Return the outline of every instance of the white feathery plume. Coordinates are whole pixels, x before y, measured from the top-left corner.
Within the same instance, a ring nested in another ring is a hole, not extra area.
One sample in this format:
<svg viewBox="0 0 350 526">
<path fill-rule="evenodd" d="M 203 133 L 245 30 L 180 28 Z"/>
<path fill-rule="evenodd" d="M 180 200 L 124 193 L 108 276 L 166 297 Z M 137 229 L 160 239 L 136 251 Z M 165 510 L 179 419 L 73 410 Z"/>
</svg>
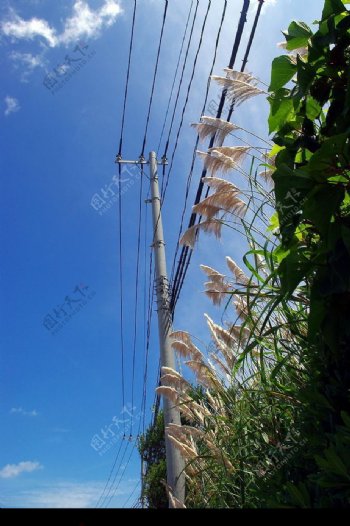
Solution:
<svg viewBox="0 0 350 526">
<path fill-rule="evenodd" d="M 172 509 L 187 509 L 184 503 L 175 497 L 168 485 L 166 485 L 167 492 L 169 500 L 169 508 Z"/>
<path fill-rule="evenodd" d="M 230 158 L 218 152 L 210 155 L 206 152 L 204 152 L 197 150 L 197 155 L 203 159 L 205 168 L 213 177 L 219 171 L 225 173 L 235 169 L 239 168 L 239 165 Z"/>
<path fill-rule="evenodd" d="M 215 177 L 202 177 L 202 182 L 211 188 L 213 188 L 216 190 L 221 190 L 225 189 L 227 190 L 229 189 L 233 191 L 236 189 L 237 193 L 241 193 L 239 189 L 232 183 L 224 179 Z"/>
<path fill-rule="evenodd" d="M 196 459 L 198 455 L 197 451 L 186 444 L 180 441 L 172 435 L 168 433 L 168 437 L 169 439 L 180 453 L 183 457 L 185 459 L 191 460 L 195 460 Z"/>
<path fill-rule="evenodd" d="M 161 378 L 161 382 L 162 386 L 168 387 L 172 387 L 178 391 L 185 392 L 191 389 L 191 384 L 178 374 L 172 374 L 168 373 L 163 375 Z"/>
<path fill-rule="evenodd" d="M 234 337 L 238 345 L 239 344 L 242 348 L 246 343 L 248 339 L 249 341 L 250 335 L 250 330 L 246 327 L 230 324 L 226 324 L 227 328 L 227 332 L 233 337 Z"/>
<path fill-rule="evenodd" d="M 186 436 L 188 435 L 194 439 L 199 438 L 199 439 L 203 437 L 204 433 L 204 431 L 198 428 L 192 427 L 193 426 L 174 424 L 175 423 L 171 423 L 166 427 L 167 432 L 178 438 L 182 438 L 186 441 Z"/>
<path fill-rule="evenodd" d="M 217 379 L 214 371 L 207 365 L 204 362 L 191 360 L 184 363 L 195 373 L 198 382 L 208 388 L 216 388 L 218 384 L 218 380 Z"/>
<path fill-rule="evenodd" d="M 228 366 L 228 369 L 231 371 L 236 361 L 236 358 L 233 353 L 233 347 L 236 347 L 236 343 L 234 339 L 230 340 L 230 335 L 221 327 L 213 322 L 213 321 L 206 313 L 205 316 L 210 332 L 213 341 L 218 350 L 223 356 Z M 226 342 L 229 341 L 229 343 Z"/>
<path fill-rule="evenodd" d="M 160 396 L 164 396 L 169 400 L 175 405 L 179 405 L 179 395 L 177 391 L 177 390 L 172 387 L 166 386 L 161 386 L 157 388 L 156 387 L 156 391 Z"/>
<path fill-rule="evenodd" d="M 198 230 L 202 230 L 208 233 L 213 233 L 217 238 L 221 238 L 221 230 L 223 225 L 222 221 L 216 219 L 212 219 L 207 221 L 202 222 L 188 229 L 183 235 L 180 241 L 180 245 L 188 246 L 193 249 L 194 247 Z"/>
<path fill-rule="evenodd" d="M 182 357 L 187 358 L 192 358 L 196 360 L 200 360 L 204 358 L 201 352 L 193 343 L 188 332 L 182 331 L 176 331 L 171 333 L 170 337 L 171 341 L 171 345 Z"/>
<path fill-rule="evenodd" d="M 248 305 L 246 301 L 243 297 L 239 295 L 235 295 L 234 298 L 234 303 L 238 316 L 244 320 L 248 317 L 249 313 Z"/>
<path fill-rule="evenodd" d="M 249 278 L 247 277 L 243 271 L 230 257 L 226 257 L 227 266 L 235 277 L 235 279 L 236 283 L 240 285 L 247 286 L 249 282 Z"/>
<path fill-rule="evenodd" d="M 227 299 L 227 294 L 231 291 L 231 287 L 225 282 L 211 281 L 204 284 L 206 288 L 205 293 L 213 303 L 215 305 L 219 305 L 222 303 L 223 299 Z"/>
<path fill-rule="evenodd" d="M 216 270 L 211 267 L 204 265 L 200 265 L 200 269 L 209 277 L 213 280 L 211 281 L 218 281 L 222 282 L 225 278 L 225 276 Z"/>
<path fill-rule="evenodd" d="M 258 79 L 254 77 L 249 73 L 242 72 L 234 70 L 230 68 L 224 68 L 225 73 L 227 74 L 227 78 L 232 79 L 230 80 L 242 81 L 254 86 L 255 86 L 259 83 Z"/>
<path fill-rule="evenodd" d="M 201 141 L 203 141 L 209 137 L 213 137 L 215 134 L 215 140 L 218 145 L 222 145 L 227 135 L 233 131 L 241 128 L 229 122 L 222 119 L 206 116 L 201 116 L 201 122 L 192 124 L 191 126 L 196 129 L 198 134 Z"/>
<path fill-rule="evenodd" d="M 241 217 L 245 214 L 247 207 L 246 203 L 236 196 L 239 192 L 236 188 L 232 189 L 224 188 L 217 191 L 193 207 L 193 212 L 197 214 L 205 216 L 209 219 L 211 219 L 220 212 L 228 212 Z"/>
<path fill-rule="evenodd" d="M 265 167 L 263 171 L 261 171 L 258 175 L 270 186 L 274 186 L 274 182 L 272 178 L 272 176 L 275 171 L 275 167 L 276 155 L 272 156 L 271 157 L 268 153 L 267 155 L 262 155 L 265 160 L 265 161 L 269 166 L 270 167 Z"/>
<path fill-rule="evenodd" d="M 191 342 L 191 338 L 189 333 L 185 331 L 174 331 L 168 336 L 172 339 L 175 340 L 179 340 L 184 342 L 187 343 Z"/>
<path fill-rule="evenodd" d="M 208 389 L 206 392 L 206 396 L 211 406 L 215 411 L 217 415 L 225 416 L 226 412 L 225 411 L 224 404 L 222 403 L 222 399 L 217 394 L 217 392 L 215 398 L 214 396 Z"/>
<path fill-rule="evenodd" d="M 218 153 L 230 158 L 233 162 L 237 164 L 241 164 L 244 160 L 251 149 L 251 146 L 241 146 L 227 147 L 221 146 L 223 147 L 214 147 L 207 150 L 211 153 Z"/>
<path fill-rule="evenodd" d="M 242 81 L 219 76 L 212 76 L 211 79 L 215 81 L 223 87 L 227 92 L 227 97 L 238 106 L 247 100 L 253 97 L 262 94 L 268 95 L 266 92 L 249 83 Z"/>
<path fill-rule="evenodd" d="M 209 354 L 211 358 L 215 363 L 215 364 L 219 366 L 220 370 L 225 374 L 227 380 L 231 379 L 230 378 L 230 374 L 231 372 L 227 365 L 213 352 Z"/>
</svg>

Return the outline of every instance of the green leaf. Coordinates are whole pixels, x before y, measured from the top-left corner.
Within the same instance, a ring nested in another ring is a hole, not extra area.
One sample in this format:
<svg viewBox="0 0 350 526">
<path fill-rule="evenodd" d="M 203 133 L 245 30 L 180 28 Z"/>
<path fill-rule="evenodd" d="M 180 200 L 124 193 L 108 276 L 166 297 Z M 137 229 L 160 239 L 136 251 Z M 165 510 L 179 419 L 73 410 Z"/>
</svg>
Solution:
<svg viewBox="0 0 350 526">
<path fill-rule="evenodd" d="M 290 90 L 282 89 L 277 91 L 274 95 L 268 98 L 270 105 L 271 109 L 269 117 L 269 133 L 270 133 L 280 130 L 290 118 L 295 115 L 294 110 L 292 97 L 290 95 Z"/>
<path fill-rule="evenodd" d="M 322 110 L 321 106 L 313 97 L 309 96 L 308 96 L 306 100 L 306 116 L 312 121 L 314 121 L 320 114 Z"/>
<path fill-rule="evenodd" d="M 312 32 L 310 28 L 303 22 L 293 21 L 290 25 L 287 32 L 284 33 L 287 41 L 287 50 L 291 51 L 295 49 L 307 46 L 309 38 L 312 36 Z"/>
<path fill-rule="evenodd" d="M 271 81 L 269 91 L 276 91 L 283 87 L 286 83 L 290 81 L 296 72 L 296 66 L 288 55 L 283 55 L 278 57 L 273 60 L 272 67 Z"/>
<path fill-rule="evenodd" d="M 326 0 L 324 8 L 322 14 L 322 20 L 324 20 L 332 15 L 335 15 L 343 12 L 344 10 L 344 3 L 340 0 Z"/>
</svg>

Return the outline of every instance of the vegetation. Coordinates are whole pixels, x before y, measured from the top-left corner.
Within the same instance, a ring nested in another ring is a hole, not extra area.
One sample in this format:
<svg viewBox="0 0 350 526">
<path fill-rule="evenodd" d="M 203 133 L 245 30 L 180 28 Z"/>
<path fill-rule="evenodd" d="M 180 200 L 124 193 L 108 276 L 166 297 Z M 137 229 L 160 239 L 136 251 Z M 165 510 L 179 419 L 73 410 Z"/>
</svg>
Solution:
<svg viewBox="0 0 350 526">
<path fill-rule="evenodd" d="M 148 508 L 168 508 L 168 499 L 165 486 L 166 474 L 165 452 L 164 423 L 163 413 L 160 411 L 157 416 L 154 423 L 147 430 L 144 435 L 140 436 L 138 447 L 141 458 L 146 468 L 143 480 L 143 486 L 141 498 Z"/>
<path fill-rule="evenodd" d="M 194 393 L 191 385 L 180 374 L 168 369 L 162 371 L 162 386 L 157 391 L 178 405 L 187 424 L 182 426 L 170 425 L 165 431 L 186 460 L 187 492 L 186 507 L 282 507 L 348 507 L 350 503 L 350 325 L 347 320 L 350 304 L 350 153 L 349 149 L 350 111 L 350 13 L 346 8 L 347 0 L 326 0 L 317 32 L 301 22 L 291 22 L 282 45 L 288 53 L 274 60 L 268 93 L 258 80 L 250 75 L 226 69 L 227 76 L 213 78 L 227 89 L 228 97 L 239 103 L 267 93 L 270 106 L 269 128 L 274 144 L 268 155 L 252 147 L 223 146 L 224 139 L 239 127 L 207 116 L 196 127 L 201 138 L 215 135 L 216 145 L 207 153 L 200 152 L 210 176 L 203 180 L 213 192 L 194 209 L 205 219 L 183 235 L 182 242 L 193 247 L 200 229 L 219 237 L 224 226 L 245 237 L 249 249 L 243 258 L 245 272 L 229 257 L 227 263 L 231 278 L 209 266 L 201 266 L 207 277 L 206 292 L 216 305 L 224 305 L 226 318 L 233 318 L 232 305 L 237 317 L 227 325 L 219 325 L 206 316 L 212 341 L 212 352 L 202 353 L 187 332 L 177 331 L 172 334 L 173 347 L 195 374 L 202 389 Z M 225 174 L 233 171 L 240 187 L 217 175 L 219 171 Z M 246 171 L 244 161 L 249 158 L 250 169 Z"/>
</svg>

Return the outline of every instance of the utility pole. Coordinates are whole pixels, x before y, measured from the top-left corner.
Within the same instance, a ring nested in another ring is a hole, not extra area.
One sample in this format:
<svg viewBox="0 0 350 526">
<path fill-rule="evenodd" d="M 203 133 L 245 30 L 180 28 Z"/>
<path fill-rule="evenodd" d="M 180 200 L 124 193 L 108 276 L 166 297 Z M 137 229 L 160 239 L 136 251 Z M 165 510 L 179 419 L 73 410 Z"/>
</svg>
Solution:
<svg viewBox="0 0 350 526">
<path fill-rule="evenodd" d="M 172 325 L 172 318 L 170 308 L 170 289 L 167 274 L 165 251 L 165 247 L 161 211 L 161 200 L 159 191 L 158 170 L 158 164 L 165 165 L 167 160 L 163 159 L 159 164 L 155 152 L 150 152 L 148 163 L 144 158 L 137 161 L 124 161 L 118 156 L 116 163 L 138 164 L 149 164 L 150 168 L 151 197 L 153 222 L 154 231 L 153 246 L 155 256 L 156 286 L 160 354 L 161 366 L 175 369 L 175 361 L 173 349 L 171 347 L 170 336 Z M 184 462 L 179 452 L 170 441 L 166 435 L 165 437 L 167 476 L 167 483 L 174 496 L 182 502 L 185 500 L 185 485 Z M 164 397 L 163 400 L 163 408 L 165 428 L 171 423 L 181 425 L 179 408 L 174 406 L 172 402 Z"/>
</svg>

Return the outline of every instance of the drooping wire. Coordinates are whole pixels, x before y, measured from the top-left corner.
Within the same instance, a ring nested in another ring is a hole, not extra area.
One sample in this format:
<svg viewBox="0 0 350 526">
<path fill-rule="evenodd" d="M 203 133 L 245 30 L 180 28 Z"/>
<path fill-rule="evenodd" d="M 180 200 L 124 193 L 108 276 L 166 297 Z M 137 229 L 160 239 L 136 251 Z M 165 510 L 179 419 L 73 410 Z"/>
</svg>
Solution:
<svg viewBox="0 0 350 526">
<path fill-rule="evenodd" d="M 131 34 L 129 50 L 128 65 L 126 79 L 124 98 L 122 118 L 121 131 L 118 156 L 121 156 L 122 154 L 123 136 L 125 120 L 126 109 L 128 92 L 130 73 L 131 65 L 131 61 L 133 48 L 134 36 L 135 22 L 136 18 L 137 0 L 134 0 L 134 9 L 133 14 Z"/>
<path fill-rule="evenodd" d="M 117 483 L 114 489 L 113 489 L 108 501 L 106 504 L 106 508 L 108 507 L 111 501 L 114 497 L 116 494 L 118 490 L 122 480 L 130 463 L 132 455 L 135 449 L 136 445 L 136 441 L 135 440 L 131 449 L 130 453 L 125 465 L 124 464 L 123 470 Z M 128 446 L 125 451 L 126 452 L 128 448 Z M 128 442 L 129 446 L 130 442 Z"/>
<path fill-rule="evenodd" d="M 98 508 L 100 503 L 103 498 L 111 479 L 113 472 L 118 460 L 122 446 L 124 442 L 122 439 L 120 442 L 120 445 L 117 452 L 116 457 L 113 464 L 108 477 L 107 481 L 101 494 L 95 506 L 97 508 Z"/>
<path fill-rule="evenodd" d="M 190 262 L 192 254 L 188 246 L 182 248 L 172 288 L 171 307 L 173 313 L 179 297 Z M 240 45 L 250 3 L 250 0 L 243 0 L 243 8 L 240 17 L 229 64 L 229 68 L 233 68 Z M 207 172 L 204 169 L 199 183 L 194 205 L 199 204 L 203 192 L 204 184 L 202 180 L 205 176 Z M 221 118 L 226 98 L 226 89 L 223 90 L 216 117 Z M 195 225 L 197 216 L 195 213 L 192 212 L 188 227 L 189 228 Z M 214 138 L 212 138 L 210 142 L 209 148 L 213 146 L 214 142 Z"/>
<path fill-rule="evenodd" d="M 198 10 L 199 4 L 199 0 L 197 2 L 194 14 L 188 42 L 180 79 L 176 98 L 174 106 L 166 144 L 163 157 L 166 157 L 170 142 L 170 139 L 175 118 L 179 99 L 182 85 L 185 71 L 187 63 L 189 52 L 194 32 L 194 28 L 197 17 Z"/>
<path fill-rule="evenodd" d="M 196 153 L 199 143 L 199 137 L 197 134 L 197 137 L 193 154 L 191 166 L 189 175 L 187 180 L 185 196 L 185 200 L 182 213 L 180 226 L 177 240 L 175 253 L 172 266 L 170 283 L 172 283 L 174 275 L 176 260 L 178 254 L 179 248 L 179 243 L 183 227 L 186 212 L 190 188 L 192 180 L 194 167 L 196 159 Z M 211 76 L 213 73 L 216 62 L 218 49 L 221 35 L 227 11 L 227 6 L 228 0 L 225 0 L 219 28 L 215 44 L 214 57 L 213 55 L 212 65 L 209 74 L 204 102 L 202 110 L 202 115 L 204 115 L 208 99 L 211 82 Z"/>
<path fill-rule="evenodd" d="M 126 443 L 126 446 L 123 453 L 121 458 L 117 469 L 114 475 L 112 483 L 110 485 L 106 495 L 104 497 L 102 502 L 101 503 L 100 507 L 103 508 L 106 502 L 106 507 L 107 507 L 114 495 L 114 494 L 111 492 L 116 491 L 112 489 L 114 485 L 119 474 L 119 472 L 123 464 L 123 461 L 125 457 L 127 451 L 129 447 L 130 441 L 125 441 L 125 440 L 121 443 Z"/>
<path fill-rule="evenodd" d="M 138 480 L 133 490 L 127 499 L 122 506 L 122 508 L 126 508 L 127 505 L 132 498 L 136 492 L 138 488 L 140 485 L 140 481 Z"/>
<path fill-rule="evenodd" d="M 144 156 L 147 139 L 148 129 L 150 120 L 150 116 L 154 97 L 155 86 L 157 75 L 162 44 L 164 32 L 165 24 L 167 16 L 168 6 L 168 1 L 170 0 L 165 0 L 165 5 L 162 24 L 160 37 L 158 49 L 154 74 L 152 86 L 150 99 L 147 117 L 146 121 L 146 125 L 141 154 L 140 157 L 143 158 Z"/>
<path fill-rule="evenodd" d="M 171 102 L 173 95 L 177 76 L 180 64 L 182 54 L 185 42 L 190 19 L 193 6 L 195 0 L 192 0 L 189 11 L 185 29 L 180 50 L 173 80 L 166 112 L 162 128 L 161 133 L 157 150 L 157 154 L 158 154 L 164 134 L 165 129 L 170 109 Z"/>
<path fill-rule="evenodd" d="M 133 434 L 134 404 L 134 385 L 135 375 L 136 353 L 136 347 L 138 331 L 138 312 L 139 284 L 139 275 L 140 259 L 141 237 L 142 211 L 143 183 L 144 177 L 144 173 L 143 164 L 141 164 L 141 177 L 139 197 L 139 207 L 138 230 L 137 246 L 136 269 L 135 294 L 134 328 L 133 339 L 133 347 L 132 370 L 132 386 L 131 390 L 132 394 L 130 438 Z"/>
<path fill-rule="evenodd" d="M 209 0 L 201 31 L 199 42 L 193 65 L 192 72 L 186 95 L 185 103 L 184 103 L 182 111 L 181 118 L 176 137 L 175 144 L 173 151 L 169 168 L 167 172 L 167 177 L 163 188 L 163 183 L 162 185 L 162 201 L 164 201 L 170 177 L 172 170 L 181 132 L 183 126 L 184 118 L 189 99 L 196 68 L 199 55 L 202 45 L 206 26 L 211 6 L 211 0 Z M 166 153 L 163 155 L 166 156 Z"/>
</svg>

